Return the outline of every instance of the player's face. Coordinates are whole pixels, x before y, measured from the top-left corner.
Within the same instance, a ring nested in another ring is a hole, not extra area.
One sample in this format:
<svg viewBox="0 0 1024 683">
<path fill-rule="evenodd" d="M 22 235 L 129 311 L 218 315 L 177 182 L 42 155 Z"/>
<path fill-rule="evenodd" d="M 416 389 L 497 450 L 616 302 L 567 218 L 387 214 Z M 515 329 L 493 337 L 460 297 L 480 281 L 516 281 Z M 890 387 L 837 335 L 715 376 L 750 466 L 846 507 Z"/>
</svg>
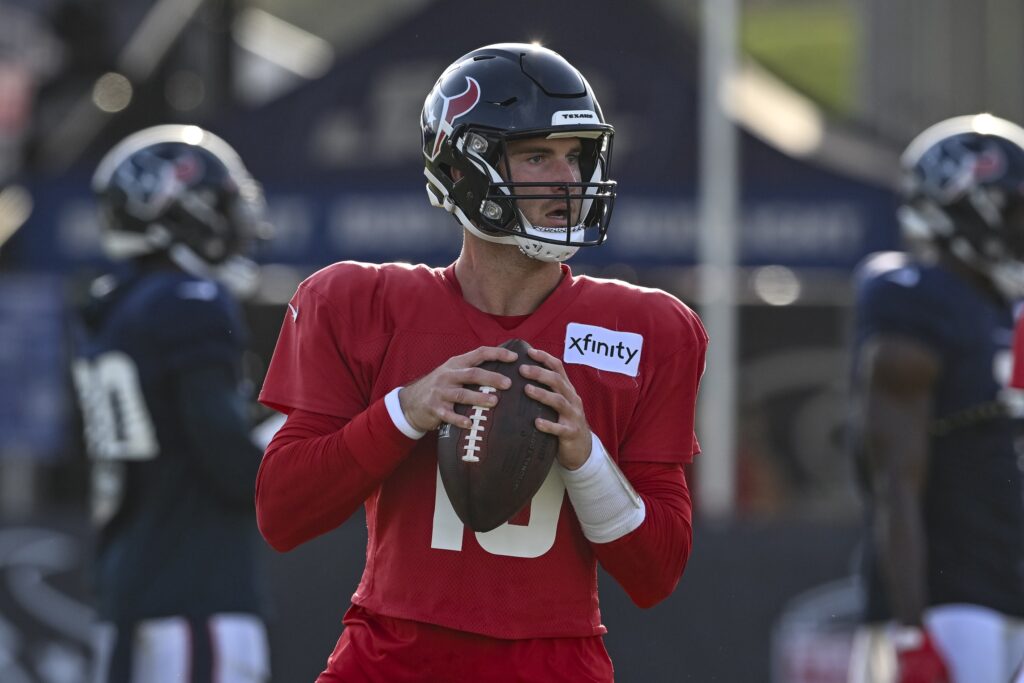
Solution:
<svg viewBox="0 0 1024 683">
<path fill-rule="evenodd" d="M 551 195 L 551 199 L 539 199 L 521 200 L 517 202 L 518 208 L 532 225 L 543 227 L 566 227 L 578 224 L 582 200 L 576 197 L 566 202 L 567 183 L 578 183 L 581 179 L 580 162 L 581 144 L 578 138 L 549 139 L 538 137 L 507 142 L 506 157 L 499 164 L 500 172 L 508 175 L 507 182 L 531 182 L 550 183 L 550 185 L 514 189 L 517 195 Z M 574 197 L 582 196 L 582 187 L 570 187 L 567 192 Z"/>
</svg>

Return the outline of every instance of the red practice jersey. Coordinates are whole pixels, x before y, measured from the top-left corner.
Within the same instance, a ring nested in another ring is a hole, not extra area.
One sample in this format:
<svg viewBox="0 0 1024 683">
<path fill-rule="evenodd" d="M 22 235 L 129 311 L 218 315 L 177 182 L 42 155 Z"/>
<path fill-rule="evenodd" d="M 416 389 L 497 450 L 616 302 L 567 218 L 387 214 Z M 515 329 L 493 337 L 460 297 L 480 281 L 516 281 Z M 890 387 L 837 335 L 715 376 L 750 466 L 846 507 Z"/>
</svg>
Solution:
<svg viewBox="0 0 1024 683">
<path fill-rule="evenodd" d="M 1020 314 L 1017 318 L 1013 340 L 1012 349 L 1012 369 L 1010 383 L 1011 387 L 1017 389 L 1024 389 L 1024 314 Z"/>
<path fill-rule="evenodd" d="M 352 421 L 396 387 L 407 385 L 453 357 L 485 345 L 496 346 L 515 336 L 562 359 L 569 377 L 582 400 L 589 425 L 616 462 L 686 464 L 699 450 L 694 433 L 695 400 L 708 340 L 698 317 L 670 294 L 620 282 L 573 276 L 565 264 L 561 282 L 534 313 L 510 330 L 464 301 L 452 267 L 442 269 L 395 264 L 374 265 L 345 262 L 326 267 L 305 281 L 292 299 L 260 398 L 264 404 L 284 412 L 302 410 Z M 425 435 L 364 501 L 369 535 L 365 571 L 352 602 L 375 613 L 503 639 L 594 636 L 605 632 L 598 606 L 595 551 L 582 532 L 557 469 L 553 470 L 525 512 L 489 533 L 474 533 L 459 521 L 441 485 L 436 458 L 436 434 Z M 318 514 L 298 504 L 291 515 Z"/>
</svg>

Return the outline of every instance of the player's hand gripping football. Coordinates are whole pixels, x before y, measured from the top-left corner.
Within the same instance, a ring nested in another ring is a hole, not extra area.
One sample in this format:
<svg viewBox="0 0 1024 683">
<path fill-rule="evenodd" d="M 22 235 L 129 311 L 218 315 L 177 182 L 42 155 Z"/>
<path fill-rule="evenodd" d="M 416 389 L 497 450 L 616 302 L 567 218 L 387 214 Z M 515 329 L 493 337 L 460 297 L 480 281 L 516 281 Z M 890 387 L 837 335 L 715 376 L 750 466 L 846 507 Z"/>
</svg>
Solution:
<svg viewBox="0 0 1024 683">
<path fill-rule="evenodd" d="M 590 455 L 592 443 L 591 432 L 586 418 L 582 401 L 570 381 L 560 360 L 554 356 L 539 349 L 530 348 L 529 355 L 545 367 L 522 365 L 520 371 L 523 376 L 546 385 L 550 390 L 527 385 L 525 390 L 528 396 L 554 409 L 558 414 L 558 423 L 537 417 L 536 424 L 538 430 L 556 436 L 560 442 L 556 458 L 563 467 L 574 470 L 582 466 Z"/>
<path fill-rule="evenodd" d="M 449 423 L 468 430 L 472 424 L 470 418 L 455 412 L 454 405 L 459 404 L 492 407 L 497 403 L 497 396 L 471 390 L 468 385 L 484 385 L 506 390 L 510 385 L 510 380 L 498 373 L 485 370 L 476 366 L 487 361 L 511 362 L 517 359 L 517 354 L 505 348 L 485 346 L 452 358 L 428 374 L 405 387 L 399 393 L 399 400 L 406 418 L 415 429 L 422 431 L 430 431 L 437 428 L 441 423 Z"/>
</svg>

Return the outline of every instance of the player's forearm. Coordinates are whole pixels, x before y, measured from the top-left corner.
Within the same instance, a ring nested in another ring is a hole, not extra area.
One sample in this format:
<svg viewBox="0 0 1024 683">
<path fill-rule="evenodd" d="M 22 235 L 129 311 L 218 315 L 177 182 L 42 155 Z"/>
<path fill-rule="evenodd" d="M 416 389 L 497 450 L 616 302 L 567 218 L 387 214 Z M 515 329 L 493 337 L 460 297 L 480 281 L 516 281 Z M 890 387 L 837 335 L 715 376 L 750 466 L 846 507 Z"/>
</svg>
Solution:
<svg viewBox="0 0 1024 683">
<path fill-rule="evenodd" d="M 926 550 L 923 542 L 924 532 L 918 497 L 907 492 L 892 491 L 886 493 L 886 500 L 880 503 L 876 518 L 874 531 L 880 554 L 881 569 L 890 597 L 893 617 L 901 623 L 920 626 L 926 602 Z"/>
<path fill-rule="evenodd" d="M 875 501 L 874 536 L 879 555 L 881 573 L 888 589 L 893 616 L 904 624 L 919 624 L 927 599 L 927 566 L 924 516 L 922 497 L 925 491 L 929 453 L 928 425 L 930 420 L 930 399 L 928 394 L 897 395 L 876 388 L 866 411 L 866 452 L 872 467 L 872 490 Z"/>
<path fill-rule="evenodd" d="M 618 539 L 608 543 L 592 543 L 592 547 L 605 570 L 618 582 L 637 605 L 644 608 L 650 607 L 667 598 L 674 590 L 683 573 L 692 545 L 691 502 L 681 465 L 643 463 L 623 464 L 623 470 L 643 500 L 645 507 L 645 517 L 643 523 L 633 531 Z"/>
<path fill-rule="evenodd" d="M 268 447 L 257 478 L 256 495 L 257 520 L 262 534 L 269 544 L 277 550 L 285 551 L 337 527 L 353 513 L 406 456 L 415 442 L 396 430 L 383 404 L 380 400 L 348 423 L 340 418 L 301 411 L 294 411 Z"/>
</svg>

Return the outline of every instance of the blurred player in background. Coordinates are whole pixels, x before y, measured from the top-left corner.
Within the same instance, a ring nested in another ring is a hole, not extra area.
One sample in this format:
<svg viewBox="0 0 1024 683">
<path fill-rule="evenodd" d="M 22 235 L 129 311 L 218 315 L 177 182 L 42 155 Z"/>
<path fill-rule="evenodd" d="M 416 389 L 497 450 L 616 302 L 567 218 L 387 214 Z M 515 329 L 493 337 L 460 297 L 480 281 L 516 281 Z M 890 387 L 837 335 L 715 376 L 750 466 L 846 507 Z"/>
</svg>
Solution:
<svg viewBox="0 0 1024 683">
<path fill-rule="evenodd" d="M 104 249 L 123 268 L 94 282 L 89 303 L 80 314 L 84 331 L 73 370 L 83 409 L 87 445 L 93 462 L 93 514 L 98 527 L 96 574 L 100 620 L 96 681 L 115 683 L 210 682 L 258 683 L 269 679 L 269 654 L 263 619 L 263 580 L 257 557 L 260 542 L 255 523 L 253 495 L 261 451 L 250 439 L 249 404 L 241 389 L 246 330 L 236 295 L 254 288 L 256 266 L 242 255 L 265 228 L 263 193 L 231 146 L 196 126 L 165 125 L 134 133 L 109 151 L 94 174 L 93 187 L 100 202 Z"/>
<path fill-rule="evenodd" d="M 853 382 L 858 405 L 857 453 L 867 506 L 867 536 L 864 562 L 868 626 L 858 634 L 851 678 L 854 683 L 894 681 L 901 683 L 1004 683 L 1024 656 L 1024 510 L 1021 469 L 1014 441 L 1021 427 L 1005 397 L 1009 378 L 1013 304 L 1024 292 L 1024 129 L 991 115 L 955 117 L 923 131 L 902 155 L 907 194 L 899 216 L 912 253 L 884 253 L 869 258 L 858 272 Z"/>
<path fill-rule="evenodd" d="M 693 430 L 695 402 L 707 339 L 694 312 L 664 292 L 574 275 L 562 261 L 604 240 L 616 190 L 608 171 L 613 133 L 584 77 L 561 56 L 537 45 L 500 44 L 470 52 L 447 69 L 426 98 L 420 122 L 430 203 L 453 214 L 463 229 L 463 248 L 450 267 L 337 263 L 303 282 L 291 301 L 260 400 L 289 416 L 264 456 L 256 491 L 260 529 L 273 547 L 285 551 L 338 526 L 365 503 L 369 536 L 366 568 L 321 681 L 612 681 L 598 604 L 596 564 L 598 560 L 640 606 L 651 606 L 671 594 L 681 575 L 691 546 L 691 504 L 682 466 L 699 451 Z M 497 398 L 467 385 L 507 386 L 504 376 L 475 367 L 486 360 L 515 361 L 515 353 L 496 347 L 513 336 L 527 340 L 543 367 L 520 371 L 548 387 L 528 392 L 558 412 L 558 422 L 538 421 L 537 428 L 559 438 L 558 462 L 525 512 L 489 533 L 472 533 L 459 522 L 439 480 L 434 430 L 445 422 L 469 426 L 454 404 L 493 406 Z"/>
</svg>

